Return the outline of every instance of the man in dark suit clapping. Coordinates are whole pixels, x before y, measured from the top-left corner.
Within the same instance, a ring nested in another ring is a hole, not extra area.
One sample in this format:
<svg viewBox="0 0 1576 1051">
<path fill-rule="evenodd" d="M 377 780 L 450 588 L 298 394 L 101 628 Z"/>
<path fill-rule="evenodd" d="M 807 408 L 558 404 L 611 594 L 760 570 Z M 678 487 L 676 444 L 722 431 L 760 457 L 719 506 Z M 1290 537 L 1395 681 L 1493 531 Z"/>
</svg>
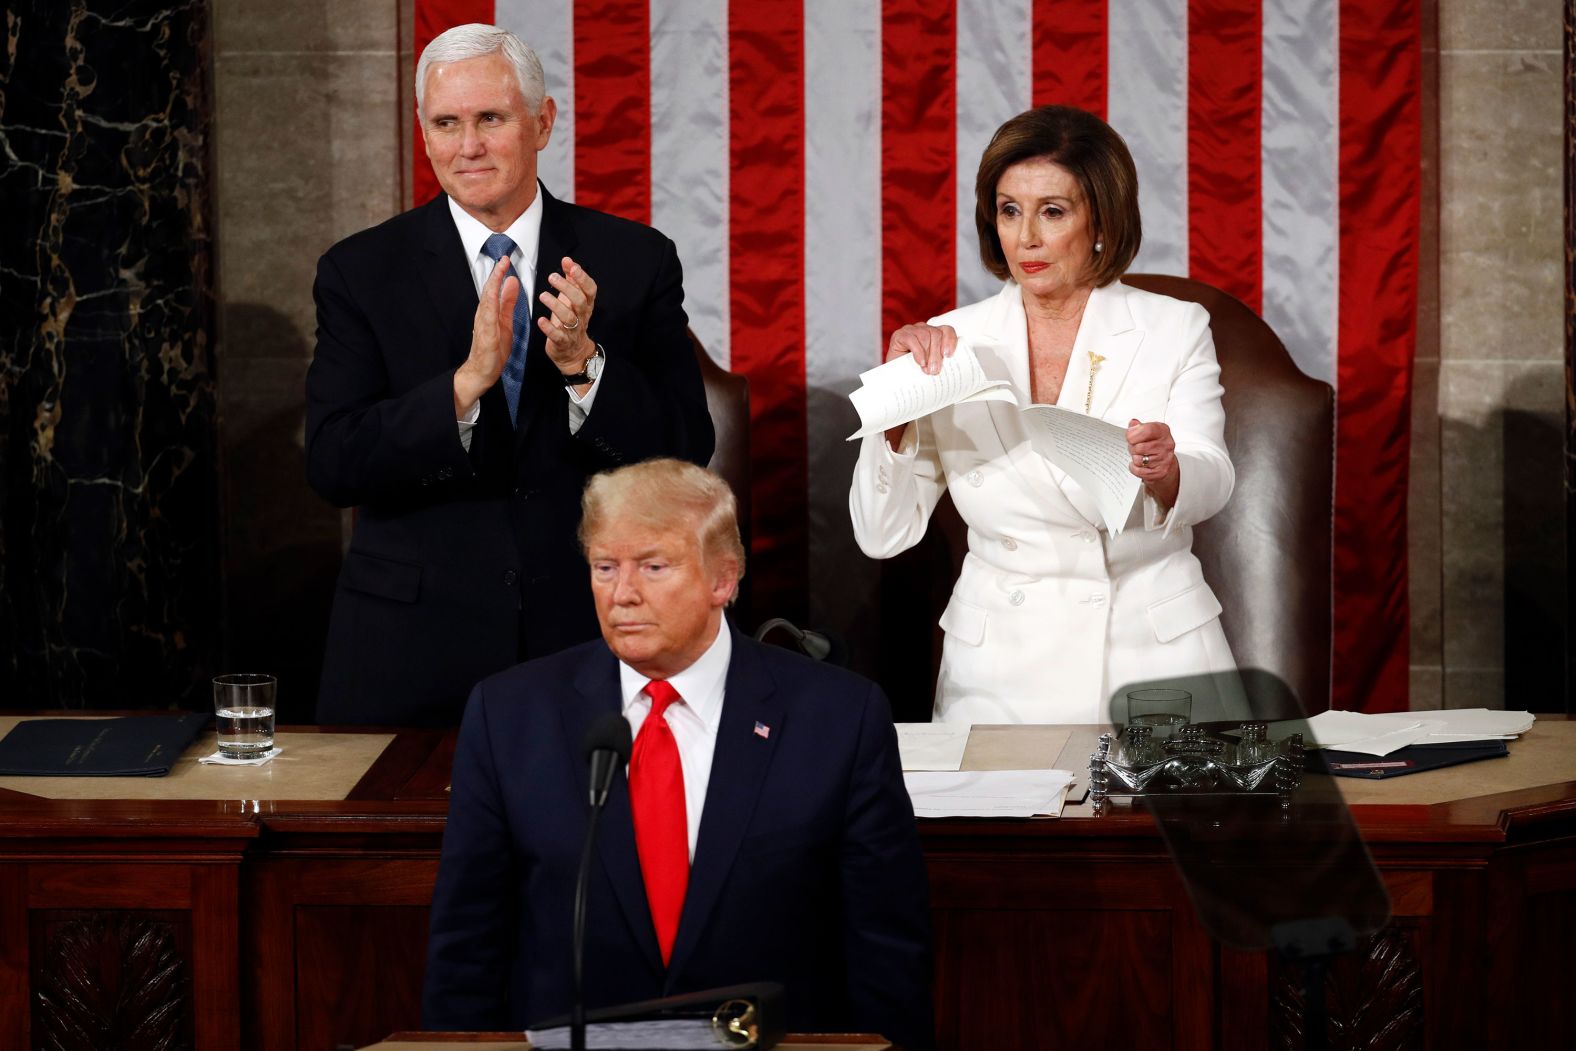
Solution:
<svg viewBox="0 0 1576 1051">
<path fill-rule="evenodd" d="M 596 476 L 585 493 L 582 533 L 603 638 L 495 675 L 477 685 L 467 706 L 454 761 L 450 811 L 433 901 L 423 1019 L 433 1029 L 517 1030 L 570 1009 L 571 915 L 577 865 L 588 814 L 588 776 L 581 745 L 589 726 L 606 713 L 623 713 L 637 733 L 626 776 L 617 770 L 601 828 L 587 905 L 586 1004 L 590 1008 L 748 981 L 778 981 L 786 986 L 789 1027 L 809 1031 L 878 1031 L 913 1051 L 933 1046 L 927 885 L 912 809 L 903 784 L 889 707 L 878 687 L 852 673 L 752 641 L 728 628 L 722 614 L 744 570 L 733 496 L 720 477 L 686 463 L 664 458 Z"/>
<path fill-rule="evenodd" d="M 417 106 L 427 150 L 444 195 L 333 246 L 321 259 L 314 291 L 318 313 L 317 347 L 307 380 L 307 469 L 309 482 L 325 499 L 358 512 L 336 592 L 318 708 L 319 722 L 453 725 L 472 684 L 487 674 L 596 636 L 596 622 L 575 537 L 584 480 L 599 470 L 660 455 L 707 463 L 714 441 L 699 371 L 687 336 L 679 262 L 672 242 L 649 227 L 557 201 L 536 181 L 537 153 L 548 145 L 556 113 L 535 54 L 511 32 L 470 24 L 441 33 L 423 52 L 416 74 Z"/>
</svg>

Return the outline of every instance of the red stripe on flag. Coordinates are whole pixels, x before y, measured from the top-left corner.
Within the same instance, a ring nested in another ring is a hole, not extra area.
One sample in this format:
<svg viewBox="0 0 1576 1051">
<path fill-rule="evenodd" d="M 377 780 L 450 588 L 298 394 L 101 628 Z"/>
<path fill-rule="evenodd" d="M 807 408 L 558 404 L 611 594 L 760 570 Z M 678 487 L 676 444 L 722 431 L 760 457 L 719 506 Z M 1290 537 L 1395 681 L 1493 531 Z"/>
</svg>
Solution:
<svg viewBox="0 0 1576 1051">
<path fill-rule="evenodd" d="M 1262 310 L 1261 88 L 1262 54 L 1260 0 L 1190 0 L 1188 10 L 1189 277 L 1215 285 L 1238 298 L 1258 312 Z"/>
<path fill-rule="evenodd" d="M 1107 110 L 1107 75 L 1108 57 L 1107 0 L 1034 0 L 1032 20 L 1033 105 L 1073 105 L 1105 118 Z"/>
<path fill-rule="evenodd" d="M 750 377 L 754 608 L 762 614 L 801 619 L 806 611 L 808 444 L 805 357 L 804 27 L 802 5 L 729 0 L 730 226 L 731 368 Z"/>
<path fill-rule="evenodd" d="M 417 0 L 413 15 L 413 70 L 422 53 L 434 37 L 454 26 L 472 23 L 493 23 L 495 16 L 494 0 Z M 426 156 L 419 114 L 415 119 L 415 134 L 413 140 L 412 174 L 413 200 L 416 205 L 426 203 L 440 192 L 440 187 Z"/>
<path fill-rule="evenodd" d="M 1384 5 L 1342 0 L 1339 11 L 1340 179 L 1336 474 L 1334 561 L 1334 622 L 1333 707 L 1371 711 L 1401 711 L 1409 707 L 1409 618 L 1407 584 L 1407 509 L 1411 376 L 1414 351 L 1418 261 L 1421 133 L 1420 11 L 1416 0 Z"/>
<path fill-rule="evenodd" d="M 954 3 L 949 0 L 884 0 L 882 29 L 883 71 L 882 124 L 882 334 L 945 311 L 954 305 L 956 286 L 954 209 L 956 168 L 955 43 Z"/>
<path fill-rule="evenodd" d="M 651 215 L 650 149 L 650 33 L 648 0 L 575 0 L 573 22 L 575 114 L 575 203 L 649 224 Z"/>
</svg>

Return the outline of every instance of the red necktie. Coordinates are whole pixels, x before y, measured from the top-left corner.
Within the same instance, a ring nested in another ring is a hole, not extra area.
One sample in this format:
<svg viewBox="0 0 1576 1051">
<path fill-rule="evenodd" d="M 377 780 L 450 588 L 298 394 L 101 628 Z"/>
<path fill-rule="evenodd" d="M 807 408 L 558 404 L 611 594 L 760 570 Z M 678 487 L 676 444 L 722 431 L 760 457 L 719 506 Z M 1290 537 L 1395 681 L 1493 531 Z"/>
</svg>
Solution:
<svg viewBox="0 0 1576 1051">
<path fill-rule="evenodd" d="M 666 680 L 652 680 L 643 691 L 652 699 L 652 707 L 634 742 L 629 768 L 630 797 L 637 849 L 649 905 L 664 964 L 669 963 L 687 888 L 689 859 L 684 780 L 681 761 L 675 737 L 663 717 L 668 706 L 681 698 Z"/>
</svg>

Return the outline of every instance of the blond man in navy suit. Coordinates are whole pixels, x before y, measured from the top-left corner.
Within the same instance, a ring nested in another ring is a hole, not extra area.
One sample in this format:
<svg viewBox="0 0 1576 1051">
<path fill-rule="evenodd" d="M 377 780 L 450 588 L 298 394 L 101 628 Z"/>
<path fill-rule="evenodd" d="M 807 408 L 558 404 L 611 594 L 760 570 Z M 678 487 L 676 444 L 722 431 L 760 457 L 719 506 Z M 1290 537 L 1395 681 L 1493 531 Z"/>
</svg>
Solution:
<svg viewBox="0 0 1576 1051">
<path fill-rule="evenodd" d="M 876 1031 L 915 1051 L 933 1046 L 927 884 L 912 808 L 904 787 L 888 702 L 876 685 L 853 674 L 732 632 L 722 615 L 744 569 L 732 494 L 717 475 L 675 460 L 656 460 L 595 477 L 586 492 L 583 533 L 603 639 L 489 677 L 470 696 L 456 751 L 449 818 L 433 902 L 423 1021 L 431 1029 L 515 1030 L 569 1010 L 571 905 L 587 811 L 588 774 L 581 745 L 590 724 L 605 713 L 622 712 L 637 729 L 628 778 L 618 770 L 599 835 L 587 906 L 586 1003 L 589 1008 L 750 981 L 783 983 L 790 1029 L 805 1031 Z M 642 809 L 632 805 L 655 682 L 667 683 L 680 697 L 661 712 L 683 765 L 681 854 L 687 858 L 687 881 L 675 928 L 665 928 L 649 895 Z"/>
</svg>

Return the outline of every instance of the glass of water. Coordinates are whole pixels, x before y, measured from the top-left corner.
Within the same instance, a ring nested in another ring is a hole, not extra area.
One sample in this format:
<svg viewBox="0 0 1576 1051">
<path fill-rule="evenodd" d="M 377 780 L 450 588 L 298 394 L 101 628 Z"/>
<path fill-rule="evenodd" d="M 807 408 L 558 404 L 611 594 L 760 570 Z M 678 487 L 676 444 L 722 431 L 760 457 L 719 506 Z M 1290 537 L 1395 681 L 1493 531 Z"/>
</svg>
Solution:
<svg viewBox="0 0 1576 1051">
<path fill-rule="evenodd" d="M 1170 738 L 1177 728 L 1189 724 L 1191 713 L 1191 695 L 1187 690 L 1162 688 L 1149 688 L 1129 691 L 1127 695 L 1129 725 L 1149 726 L 1153 728 L 1153 738 L 1158 741 Z"/>
<path fill-rule="evenodd" d="M 275 704 L 277 680 L 273 675 L 240 673 L 216 676 L 213 681 L 218 751 L 222 757 L 234 759 L 258 759 L 273 748 L 275 732 Z"/>
</svg>

